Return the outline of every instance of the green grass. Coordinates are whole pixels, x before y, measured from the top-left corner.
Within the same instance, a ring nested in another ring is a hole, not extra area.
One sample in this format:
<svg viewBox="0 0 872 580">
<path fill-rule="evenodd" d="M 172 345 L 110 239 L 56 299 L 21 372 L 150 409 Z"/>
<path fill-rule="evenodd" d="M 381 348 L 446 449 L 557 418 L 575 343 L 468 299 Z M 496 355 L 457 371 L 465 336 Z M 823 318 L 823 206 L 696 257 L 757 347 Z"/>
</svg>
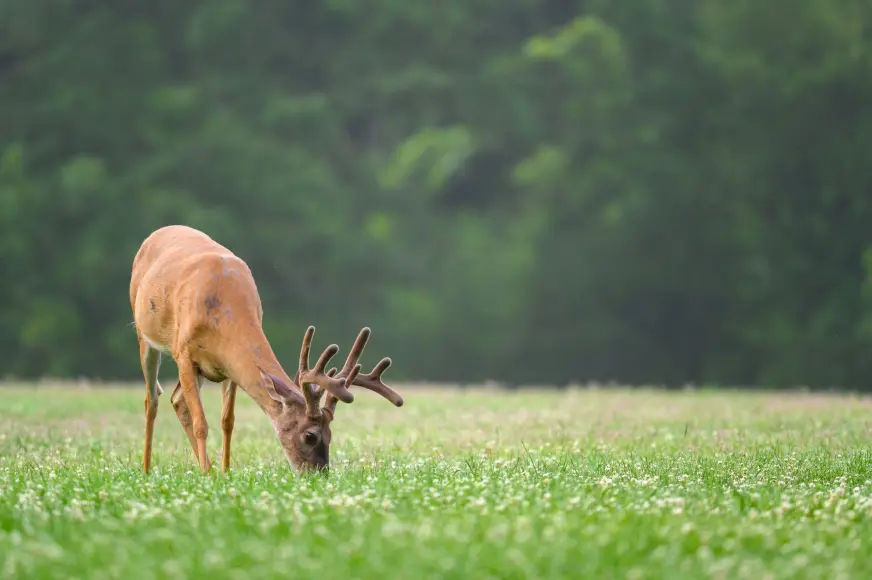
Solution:
<svg viewBox="0 0 872 580">
<path fill-rule="evenodd" d="M 231 475 L 201 475 L 165 394 L 157 421 L 153 473 L 141 474 L 143 389 L 31 388 L 20 386 L 0 389 L 0 578 L 126 579 L 165 578 L 478 578 L 866 578 L 872 567 L 872 402 L 865 398 L 816 395 L 588 390 L 510 394 L 482 389 L 465 392 L 400 387 L 407 404 L 399 410 L 373 395 L 360 394 L 352 405 L 339 405 L 334 431 L 331 478 L 296 478 L 287 466 L 267 420 L 246 396 L 240 395 Z M 203 392 L 210 425 L 209 450 L 214 463 L 220 459 L 219 388 L 208 384 Z"/>
</svg>

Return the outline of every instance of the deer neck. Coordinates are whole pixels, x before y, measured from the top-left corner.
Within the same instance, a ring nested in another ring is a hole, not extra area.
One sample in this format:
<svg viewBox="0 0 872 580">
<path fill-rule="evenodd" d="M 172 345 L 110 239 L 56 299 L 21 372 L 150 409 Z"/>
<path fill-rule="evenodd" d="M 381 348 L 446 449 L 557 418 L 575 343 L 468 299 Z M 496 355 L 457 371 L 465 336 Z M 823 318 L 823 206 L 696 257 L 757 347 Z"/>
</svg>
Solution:
<svg viewBox="0 0 872 580">
<path fill-rule="evenodd" d="M 240 370 L 238 383 L 273 422 L 282 413 L 282 405 L 271 397 L 261 379 L 260 373 L 261 369 L 276 376 L 290 386 L 295 384 L 279 362 L 263 332 L 258 329 L 246 340 L 245 361 L 239 361 L 238 366 Z"/>
</svg>

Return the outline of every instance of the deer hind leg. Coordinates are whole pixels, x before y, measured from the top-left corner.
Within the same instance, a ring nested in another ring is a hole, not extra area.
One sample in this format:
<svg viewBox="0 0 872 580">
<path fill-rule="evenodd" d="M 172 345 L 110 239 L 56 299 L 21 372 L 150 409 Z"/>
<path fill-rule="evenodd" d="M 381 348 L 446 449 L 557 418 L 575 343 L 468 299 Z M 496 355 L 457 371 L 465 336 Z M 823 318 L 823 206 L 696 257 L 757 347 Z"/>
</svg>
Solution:
<svg viewBox="0 0 872 580">
<path fill-rule="evenodd" d="M 194 436 L 193 425 L 193 421 L 182 391 L 182 386 L 179 380 L 171 396 L 170 400 L 182 427 L 188 439 L 195 457 L 199 461 L 197 453 L 197 447 L 196 440 Z"/>
<path fill-rule="evenodd" d="M 222 382 L 222 429 L 223 433 L 222 454 L 222 469 L 224 473 L 228 473 L 230 466 L 231 439 L 235 421 L 235 405 L 237 386 L 233 381 L 228 379 Z"/>
<path fill-rule="evenodd" d="M 179 372 L 179 379 L 183 396 L 191 417 L 197 457 L 202 472 L 206 473 L 210 470 L 211 466 L 206 447 L 206 442 L 208 434 L 208 425 L 200 396 L 200 376 L 199 371 L 190 359 L 186 356 L 181 356 L 176 359 Z"/>
<path fill-rule="evenodd" d="M 144 403 L 145 419 L 145 440 L 143 462 L 143 469 L 146 474 L 150 471 L 152 450 L 153 432 L 158 409 L 159 397 L 162 391 L 157 378 L 161 360 L 160 352 L 150 347 L 144 339 L 139 336 L 140 356 L 146 389 L 146 394 Z"/>
</svg>

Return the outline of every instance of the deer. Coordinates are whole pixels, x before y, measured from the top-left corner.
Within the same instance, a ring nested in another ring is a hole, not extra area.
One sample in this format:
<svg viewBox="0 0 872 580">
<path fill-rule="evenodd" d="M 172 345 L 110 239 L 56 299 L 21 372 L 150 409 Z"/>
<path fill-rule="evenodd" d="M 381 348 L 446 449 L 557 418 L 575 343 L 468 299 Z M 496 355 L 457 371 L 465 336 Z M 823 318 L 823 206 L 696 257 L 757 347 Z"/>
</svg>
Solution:
<svg viewBox="0 0 872 580">
<path fill-rule="evenodd" d="M 310 369 L 309 358 L 315 327 L 310 325 L 304 333 L 297 370 L 292 379 L 277 359 L 263 330 L 263 307 L 252 272 L 245 261 L 201 231 L 185 225 L 168 225 L 155 230 L 144 240 L 134 258 L 130 283 L 130 300 L 145 385 L 145 432 L 143 472 L 150 473 L 153 435 L 162 388 L 157 377 L 163 354 L 171 356 L 178 366 L 178 380 L 170 400 L 203 474 L 213 469 L 206 448 L 208 426 L 199 392 L 205 380 L 221 384 L 222 472 L 229 472 L 237 388 L 248 394 L 270 420 L 287 461 L 294 472 L 329 472 L 329 451 L 337 402 L 352 403 L 355 397 L 349 389 L 353 385 L 374 392 L 400 408 L 404 398 L 383 382 L 382 375 L 392 363 L 389 357 L 382 358 L 368 374 L 362 374 L 358 361 L 371 334 L 370 327 L 362 328 L 341 370 L 324 368 L 340 348 L 334 343 L 328 346 Z"/>
</svg>

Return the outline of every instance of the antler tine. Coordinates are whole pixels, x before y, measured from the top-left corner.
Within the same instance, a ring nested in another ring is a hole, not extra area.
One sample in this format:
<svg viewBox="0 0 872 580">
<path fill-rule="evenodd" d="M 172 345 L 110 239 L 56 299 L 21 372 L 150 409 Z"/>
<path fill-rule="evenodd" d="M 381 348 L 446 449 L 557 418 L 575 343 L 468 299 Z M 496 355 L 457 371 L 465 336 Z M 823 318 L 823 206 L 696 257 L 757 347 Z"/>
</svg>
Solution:
<svg viewBox="0 0 872 580">
<path fill-rule="evenodd" d="M 297 376 L 298 383 L 303 395 L 308 416 L 316 417 L 320 415 L 319 403 L 323 390 L 320 392 L 316 391 L 312 384 L 304 381 L 310 371 L 308 367 L 311 344 L 315 330 L 314 326 L 310 325 L 305 332 L 301 346 Z"/>
<path fill-rule="evenodd" d="M 314 326 L 309 326 L 306 331 L 302 342 L 299 360 L 299 371 L 300 375 L 308 371 L 308 366 L 311 344 L 315 330 Z"/>
<path fill-rule="evenodd" d="M 371 334 L 371 331 L 369 327 L 364 327 L 359 333 L 351 349 L 343 367 L 337 376 L 340 377 L 348 377 L 358 362 L 361 355 Z M 347 379 L 346 384 L 350 385 L 352 381 Z"/>
<path fill-rule="evenodd" d="M 345 378 L 345 385 L 350 386 L 354 378 L 359 372 L 360 365 L 357 363 L 365 347 L 372 330 L 365 326 L 358 335 L 341 370 L 337 372 L 337 368 L 331 368 L 327 373 L 328 377 Z M 328 395 L 328 403 L 331 401 Z"/>
<path fill-rule="evenodd" d="M 358 376 L 362 366 L 358 363 L 353 367 L 351 371 L 346 378 L 346 384 L 353 385 L 355 381 Z"/>
<path fill-rule="evenodd" d="M 346 384 L 350 385 L 354 379 L 359 373 L 361 366 L 360 364 L 356 364 L 350 373 L 345 377 L 346 381 Z M 326 376 L 333 378 L 337 373 L 337 367 L 333 367 L 327 371 Z M 323 390 L 319 387 L 317 393 L 318 398 L 323 394 Z"/>
<path fill-rule="evenodd" d="M 385 357 L 375 366 L 371 372 L 365 375 L 360 375 L 361 365 L 357 363 L 371 333 L 369 328 L 365 327 L 359 334 L 355 342 L 343 368 L 336 376 L 345 377 L 347 386 L 356 385 L 365 388 L 382 396 L 398 407 L 402 406 L 404 402 L 401 396 L 382 381 L 381 377 L 384 372 L 392 363 L 390 357 Z M 324 408 L 333 416 L 335 412 L 336 398 L 328 394 Z"/>
<path fill-rule="evenodd" d="M 361 365 L 357 364 L 360 357 L 365 347 L 371 332 L 370 327 L 364 327 L 359 333 L 341 370 L 337 375 L 335 367 L 328 371 L 328 376 L 333 376 L 346 379 L 345 385 L 351 386 L 355 377 L 359 374 Z M 336 398 L 328 394 L 324 408 L 328 410 L 332 416 L 335 412 Z"/>
<path fill-rule="evenodd" d="M 331 369 L 327 371 L 326 376 L 330 377 L 334 377 L 335 376 L 337 372 L 337 368 L 336 367 L 332 367 Z M 316 392 L 316 393 L 319 399 L 323 393 L 323 388 L 322 390 L 319 386 Z M 347 379 L 345 383 L 348 383 Z"/>
<path fill-rule="evenodd" d="M 333 356 L 338 352 L 339 348 L 337 344 L 331 344 L 326 348 L 317 361 L 315 366 L 312 370 L 313 372 L 327 375 L 324 372 L 326 365 Z"/>
<path fill-rule="evenodd" d="M 307 413 L 312 416 L 319 416 L 321 412 L 318 403 L 323 392 L 327 391 L 332 396 L 346 403 L 351 403 L 354 399 L 353 395 L 345 386 L 347 380 L 343 377 L 332 377 L 325 374 L 324 369 L 329 360 L 338 352 L 339 347 L 334 344 L 329 345 L 319 358 L 313 370 L 308 368 L 309 355 L 312 341 L 315 330 L 314 326 L 309 326 L 306 331 L 301 348 L 298 373 L 300 385 L 306 399 Z M 315 389 L 312 385 L 316 385 L 321 388 Z"/>
<path fill-rule="evenodd" d="M 370 373 L 356 377 L 353 384 L 367 389 L 376 393 L 390 401 L 395 407 L 400 407 L 404 404 L 404 400 L 399 394 L 384 383 L 381 378 L 384 371 L 391 366 L 392 361 L 389 357 L 385 357 L 378 363 Z"/>
</svg>

